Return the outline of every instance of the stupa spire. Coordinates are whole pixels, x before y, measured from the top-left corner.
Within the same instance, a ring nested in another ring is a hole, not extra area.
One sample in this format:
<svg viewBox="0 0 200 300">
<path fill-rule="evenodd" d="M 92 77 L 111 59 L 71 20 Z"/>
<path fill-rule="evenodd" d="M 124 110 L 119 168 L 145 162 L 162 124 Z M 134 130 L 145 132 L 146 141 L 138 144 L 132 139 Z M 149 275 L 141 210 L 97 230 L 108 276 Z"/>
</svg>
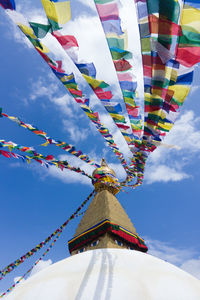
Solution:
<svg viewBox="0 0 200 300">
<path fill-rule="evenodd" d="M 80 222 L 73 238 L 68 243 L 70 252 L 72 255 L 81 252 L 101 248 L 119 248 L 134 249 L 146 252 L 147 248 L 143 241 L 136 232 L 136 230 L 127 214 L 115 196 L 119 192 L 121 187 L 114 171 L 109 167 L 104 159 L 102 159 L 100 168 L 95 169 L 93 173 L 93 183 L 96 194 Z"/>
</svg>

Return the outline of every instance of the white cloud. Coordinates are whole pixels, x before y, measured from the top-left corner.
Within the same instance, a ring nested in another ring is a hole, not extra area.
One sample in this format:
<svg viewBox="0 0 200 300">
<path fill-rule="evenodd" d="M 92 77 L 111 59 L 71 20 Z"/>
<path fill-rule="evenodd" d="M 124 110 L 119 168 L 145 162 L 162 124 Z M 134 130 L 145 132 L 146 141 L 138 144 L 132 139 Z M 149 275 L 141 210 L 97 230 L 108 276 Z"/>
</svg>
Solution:
<svg viewBox="0 0 200 300">
<path fill-rule="evenodd" d="M 196 277 L 199 279 L 200 279 L 200 257 L 197 259 L 191 259 L 187 261 L 184 262 L 180 267 L 180 268 Z"/>
<path fill-rule="evenodd" d="M 49 177 L 52 177 L 57 179 L 65 183 L 78 183 L 86 185 L 91 185 L 91 180 L 87 177 L 85 176 L 70 170 L 65 169 L 62 171 L 56 167 L 52 166 L 50 166 L 47 170 L 46 168 L 42 168 L 38 166 L 39 167 L 34 167 L 34 171 L 36 171 L 40 176 L 41 180 L 45 180 Z M 80 164 L 79 167 L 81 168 Z"/>
<path fill-rule="evenodd" d="M 200 257 L 196 257 L 197 251 L 196 251 L 191 248 L 192 249 L 177 248 L 173 247 L 167 243 L 156 240 L 152 240 L 147 238 L 145 239 L 149 249 L 148 254 L 155 256 L 159 258 L 177 266 L 199 279 L 200 279 Z"/>
<path fill-rule="evenodd" d="M 147 244 L 149 249 L 148 254 L 150 254 L 168 262 L 179 266 L 184 262 L 192 258 L 196 253 L 194 250 L 190 249 L 180 249 L 173 247 L 167 243 L 156 240 L 152 240 L 147 238 L 145 240 Z"/>
<path fill-rule="evenodd" d="M 199 90 L 199 85 L 192 85 L 191 90 L 189 95 L 192 96 Z"/>
<path fill-rule="evenodd" d="M 9 167 L 13 168 L 17 168 L 22 166 L 22 163 L 18 162 L 16 163 L 11 163 L 10 162 Z"/>
<path fill-rule="evenodd" d="M 31 272 L 29 277 L 35 274 L 48 267 L 52 264 L 52 260 L 50 259 L 46 260 L 40 260 L 38 264 L 34 266 Z"/>
<path fill-rule="evenodd" d="M 175 124 L 171 131 L 169 132 L 163 142 L 166 144 L 174 145 L 178 147 L 177 149 L 165 149 L 159 146 L 150 156 L 151 161 L 155 163 L 157 161 L 165 162 L 170 154 L 177 152 L 174 150 L 178 150 L 178 154 L 181 156 L 186 155 L 191 155 L 192 152 L 196 152 L 200 150 L 200 129 L 199 131 L 200 118 L 195 116 L 195 114 L 191 109 L 182 114 Z"/>
<path fill-rule="evenodd" d="M 63 120 L 64 130 L 68 132 L 70 134 L 70 138 L 71 140 L 76 142 L 86 140 L 88 136 L 89 132 L 89 129 L 85 129 L 81 128 L 75 124 L 74 124 L 72 120 Z"/>
<path fill-rule="evenodd" d="M 49 166 L 49 168 L 42 167 L 37 164 L 38 165 L 34 164 L 33 165 L 29 165 L 31 166 L 33 171 L 38 173 L 41 179 L 41 180 L 45 180 L 49 177 L 52 177 L 62 181 L 62 182 L 67 183 L 78 183 L 86 185 L 91 185 L 91 179 L 86 176 L 82 175 L 81 174 L 71 170 L 65 169 L 62 171 L 58 168 L 55 166 Z M 74 156 L 69 154 L 59 155 L 58 159 L 63 161 L 67 160 L 70 165 L 70 166 L 80 168 L 80 169 L 85 171 L 88 175 L 91 175 L 94 169 L 94 167 L 93 166 L 88 164 Z"/>
<path fill-rule="evenodd" d="M 198 126 L 198 130 L 197 127 L 200 123 L 200 118 L 195 116 L 195 113 L 191 110 L 187 111 L 183 114 L 180 117 L 175 124 L 174 127 L 171 132 L 165 140 L 166 143 L 175 144 L 181 147 L 181 149 L 188 150 L 193 152 L 198 151 L 200 150 L 200 131 Z"/>
<path fill-rule="evenodd" d="M 20 30 L 15 23 L 15 20 L 24 24 L 28 25 L 28 24 L 27 20 L 22 17 L 18 12 L 9 10 L 8 9 L 7 13 L 9 17 L 8 20 L 8 22 L 10 30 L 8 31 L 7 36 L 8 37 L 11 39 L 15 38 L 15 41 L 21 44 L 22 44 L 29 49 L 33 49 L 33 45 L 31 43 L 26 37 Z"/>
<path fill-rule="evenodd" d="M 78 0 L 78 2 L 79 2 L 86 6 L 87 8 L 88 9 L 89 8 L 93 10 L 91 11 L 96 11 L 96 7 L 94 1 L 92 0 Z"/>
<path fill-rule="evenodd" d="M 169 167 L 165 165 L 151 165 L 147 170 L 147 171 L 145 174 L 145 179 L 148 184 L 154 183 L 155 182 L 159 182 L 180 181 L 184 179 L 189 178 L 189 175 L 181 171 L 176 170 L 175 168 Z"/>
<path fill-rule="evenodd" d="M 19 276 L 20 277 L 15 277 L 14 280 L 15 285 L 16 284 L 23 283 L 25 280 L 26 279 L 22 279 L 19 283 L 17 282 L 19 281 L 21 277 Z"/>
<path fill-rule="evenodd" d="M 23 278 L 20 282 L 18 282 L 21 277 L 22 276 L 15 277 L 14 279 L 14 283 L 18 285 L 17 286 L 21 284 L 29 278 L 30 277 L 34 275 L 39 272 L 48 267 L 52 264 L 52 260 L 50 259 L 48 260 L 40 260 L 37 265 L 34 266 L 30 274 L 27 278 L 27 279 Z M 2 294 L 0 291 L 0 295 Z"/>
<path fill-rule="evenodd" d="M 114 163 L 116 164 L 110 163 L 108 163 L 109 167 L 115 171 L 116 175 L 116 177 L 117 177 L 119 181 L 124 180 L 126 177 L 126 173 L 124 169 L 121 164 L 118 164 Z"/>
<path fill-rule="evenodd" d="M 199 131 L 200 118 L 195 116 L 194 112 L 190 110 L 181 115 L 175 124 L 171 131 L 164 140 L 164 144 L 175 145 L 171 149 L 162 147 L 158 147 L 153 153 L 151 153 L 148 159 L 145 174 L 145 179 L 147 183 L 159 182 L 180 181 L 191 177 L 191 175 L 186 172 L 185 168 L 188 163 L 192 161 L 194 157 L 200 150 L 200 129 Z"/>
<path fill-rule="evenodd" d="M 47 82 L 41 77 L 39 77 L 37 81 L 30 80 L 31 90 L 31 92 L 29 98 L 31 100 L 35 100 L 38 98 L 43 97 L 47 97 L 49 100 L 54 101 L 54 97 L 59 88 L 58 82 L 56 80 L 52 80 L 51 77 L 52 76 L 47 76 L 48 81 L 48 85 Z"/>
<path fill-rule="evenodd" d="M 59 109 L 69 117 L 75 117 L 77 116 L 77 112 L 80 111 L 80 107 L 79 106 L 73 99 L 70 95 L 66 94 L 66 95 L 59 97 L 55 97 L 55 95 L 50 99 L 53 103 L 57 105 Z"/>
</svg>

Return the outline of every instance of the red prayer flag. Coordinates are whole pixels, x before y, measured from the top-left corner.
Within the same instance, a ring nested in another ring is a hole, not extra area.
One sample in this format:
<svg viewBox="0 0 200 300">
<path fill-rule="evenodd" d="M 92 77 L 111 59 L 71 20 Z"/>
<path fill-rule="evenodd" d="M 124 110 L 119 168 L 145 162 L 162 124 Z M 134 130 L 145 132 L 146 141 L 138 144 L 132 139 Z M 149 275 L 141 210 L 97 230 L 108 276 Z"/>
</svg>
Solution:
<svg viewBox="0 0 200 300">
<path fill-rule="evenodd" d="M 121 124 L 117 124 L 119 123 L 115 124 L 120 128 L 126 130 L 130 128 L 131 127 Z"/>
<path fill-rule="evenodd" d="M 120 72 L 122 71 L 126 71 L 132 68 L 131 64 L 126 60 L 125 59 L 121 59 L 121 60 L 114 61 L 114 63 L 116 70 Z"/>
<path fill-rule="evenodd" d="M 56 31 L 51 34 L 55 37 L 65 50 L 70 48 L 73 47 L 78 47 L 78 43 L 75 37 L 71 35 L 64 35 L 64 36 L 60 33 L 57 31 Z"/>
<path fill-rule="evenodd" d="M 196 64 L 200 62 L 200 47 L 186 47 L 184 48 L 179 48 L 177 49 L 177 53 L 176 60 L 183 65 L 187 67 L 191 67 Z"/>
<path fill-rule="evenodd" d="M 3 150 L 0 150 L 0 155 L 1 153 L 4 157 L 11 158 L 11 153 L 8 152 Z"/>
</svg>

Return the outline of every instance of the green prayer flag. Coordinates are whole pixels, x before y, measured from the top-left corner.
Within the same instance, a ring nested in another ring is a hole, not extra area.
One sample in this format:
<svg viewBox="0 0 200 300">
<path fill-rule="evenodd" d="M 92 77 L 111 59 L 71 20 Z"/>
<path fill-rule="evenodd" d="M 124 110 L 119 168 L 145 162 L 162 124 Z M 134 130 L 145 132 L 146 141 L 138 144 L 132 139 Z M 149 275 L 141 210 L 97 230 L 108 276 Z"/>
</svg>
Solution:
<svg viewBox="0 0 200 300">
<path fill-rule="evenodd" d="M 165 1 L 161 0 L 147 0 L 148 12 L 150 14 L 154 14 L 159 13 L 160 17 L 162 16 L 175 23 L 178 23 L 178 21 L 180 13 L 180 5 L 178 1 L 176 0 L 169 0 Z"/>
<path fill-rule="evenodd" d="M 151 52 L 151 45 L 150 38 L 144 38 L 142 39 L 141 40 L 141 47 L 143 52 Z"/>
<path fill-rule="evenodd" d="M 29 22 L 29 23 L 32 28 L 34 32 L 38 39 L 39 38 L 44 38 L 49 31 L 51 27 L 52 26 L 48 24 L 48 25 L 41 24 L 32 22 Z"/>
<path fill-rule="evenodd" d="M 51 27 L 52 32 L 58 30 L 62 29 L 62 27 L 60 27 L 58 23 L 55 21 L 48 18 L 49 23 Z"/>
<path fill-rule="evenodd" d="M 112 58 L 113 60 L 117 60 L 123 58 L 130 59 L 132 58 L 132 54 L 128 51 L 122 51 L 118 52 L 116 49 L 116 48 L 112 49 L 111 48 L 111 52 Z"/>
<path fill-rule="evenodd" d="M 194 46 L 199 47 L 200 45 L 200 34 L 199 32 L 195 32 L 194 29 L 189 26 L 182 26 L 182 29 L 183 35 L 179 37 L 179 46 Z"/>
<path fill-rule="evenodd" d="M 124 43 L 124 39 L 120 38 L 115 38 L 117 37 L 113 38 L 113 37 L 111 38 L 107 38 L 107 43 L 108 41 L 109 48 L 113 48 L 114 47 L 124 50 L 125 46 Z"/>
</svg>

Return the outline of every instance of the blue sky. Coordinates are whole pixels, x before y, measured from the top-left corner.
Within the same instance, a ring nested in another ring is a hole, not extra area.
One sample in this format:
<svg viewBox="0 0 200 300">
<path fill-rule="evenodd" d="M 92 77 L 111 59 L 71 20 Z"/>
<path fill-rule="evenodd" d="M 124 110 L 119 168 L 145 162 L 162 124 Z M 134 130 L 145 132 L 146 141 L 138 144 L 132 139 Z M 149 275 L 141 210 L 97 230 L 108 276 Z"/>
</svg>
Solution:
<svg viewBox="0 0 200 300">
<path fill-rule="evenodd" d="M 135 190 L 128 189 L 118 194 L 118 198 L 129 215 L 141 237 L 145 238 L 152 254 L 180 266 L 200 278 L 200 220 L 199 216 L 200 204 L 199 198 L 200 140 L 200 121 L 199 84 L 200 68 L 196 66 L 193 86 L 175 126 L 165 139 L 165 143 L 175 145 L 175 149 L 160 148 L 153 153 L 147 164 L 144 184 Z M 21 118 L 25 122 L 32 124 L 45 131 L 52 137 L 71 143 L 98 161 L 104 156 L 117 173 L 121 180 L 124 176 L 123 169 L 119 167 L 119 163 L 89 120 L 59 82 L 46 64 L 7 17 L 4 11 L 0 9 L 1 64 L 0 73 L 0 105 L 5 113 Z M 1 222 L 0 231 L 1 242 L 0 253 L 0 269 L 28 251 L 45 238 L 65 221 L 92 190 L 92 186 L 89 181 L 82 176 L 68 171 L 61 171 L 53 168 L 47 169 L 36 163 L 26 164 L 15 159 L 8 159 L 0 156 L 0 190 L 1 194 L 0 201 Z M 80 45 L 80 58 L 90 61 L 94 61 L 97 67 L 97 78 L 102 79 L 111 84 L 116 98 L 119 96 L 108 50 L 105 46 L 105 40 L 100 30 L 96 14 L 91 1 L 75 0 L 72 4 L 72 19 L 65 28 L 66 32 L 75 35 Z M 53 145 L 48 147 L 41 147 L 42 139 L 5 118 L 1 118 L 0 138 L 26 146 L 33 146 L 39 153 L 50 154 L 62 159 L 67 158 L 72 165 L 80 166 L 89 172 L 93 170 L 84 163 L 78 161 Z M 67 241 L 71 238 L 80 219 L 78 218 L 70 223 L 47 258 L 55 262 L 69 256 Z M 103 121 L 113 133 L 124 155 L 128 157 L 128 152 L 120 134 L 116 130 L 114 125 L 89 89 L 83 85 L 85 90 L 91 98 L 93 106 L 99 111 Z M 43 19 L 41 1 L 23 1 L 17 0 L 16 4 L 19 10 L 30 19 L 36 21 Z M 15 277 L 22 275 L 34 262 L 40 256 L 36 255 L 17 269 L 1 282 L 0 291 L 6 289 Z M 129 27 L 130 48 L 135 52 L 134 71 L 139 81 L 141 77 L 140 58 L 138 45 L 134 48 L 135 41 L 131 36 L 138 34 L 136 25 L 132 35 Z M 128 7 L 122 7 L 122 16 L 128 12 L 126 25 L 130 24 L 133 11 Z M 142 100 L 141 89 L 139 82 L 139 95 Z"/>
</svg>

